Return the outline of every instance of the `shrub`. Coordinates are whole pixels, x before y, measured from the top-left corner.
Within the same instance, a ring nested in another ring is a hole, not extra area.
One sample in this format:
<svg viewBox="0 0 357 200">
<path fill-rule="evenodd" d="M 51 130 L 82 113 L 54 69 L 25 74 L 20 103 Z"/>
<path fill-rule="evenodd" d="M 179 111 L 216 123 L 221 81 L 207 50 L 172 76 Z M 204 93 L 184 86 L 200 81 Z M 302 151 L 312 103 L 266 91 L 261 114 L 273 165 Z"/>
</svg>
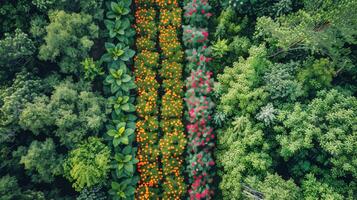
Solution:
<svg viewBox="0 0 357 200">
<path fill-rule="evenodd" d="M 101 140 L 95 137 L 91 137 L 82 144 L 78 145 L 75 149 L 71 150 L 63 166 L 64 167 L 65 177 L 73 183 L 73 187 L 78 191 L 82 191 L 86 187 L 91 187 L 103 183 L 107 180 L 110 168 L 110 164 L 111 160 L 110 155 L 111 154 L 110 150 L 107 146 L 103 144 Z"/>
</svg>

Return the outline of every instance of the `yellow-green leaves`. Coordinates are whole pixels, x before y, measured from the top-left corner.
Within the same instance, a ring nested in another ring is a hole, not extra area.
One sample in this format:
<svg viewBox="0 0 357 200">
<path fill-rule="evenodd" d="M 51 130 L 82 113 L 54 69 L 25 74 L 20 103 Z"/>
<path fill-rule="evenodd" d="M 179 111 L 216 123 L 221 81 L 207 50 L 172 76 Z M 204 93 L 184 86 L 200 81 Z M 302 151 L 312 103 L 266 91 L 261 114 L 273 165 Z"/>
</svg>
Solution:
<svg viewBox="0 0 357 200">
<path fill-rule="evenodd" d="M 134 135 L 134 129 L 124 127 L 127 125 L 124 123 L 119 123 L 116 129 L 109 129 L 107 132 L 108 135 L 112 137 L 113 137 L 113 146 L 116 147 L 121 144 L 128 145 L 129 143 L 129 138 L 133 133 Z"/>
<path fill-rule="evenodd" d="M 99 184 L 103 183 L 106 179 L 109 172 L 111 159 L 110 156 L 110 149 L 106 145 L 102 143 L 101 139 L 95 137 L 91 137 L 81 145 L 69 152 L 69 155 L 63 166 L 64 168 L 66 178 L 73 182 L 73 186 L 77 191 L 81 191 L 85 187 L 90 187 Z"/>
<path fill-rule="evenodd" d="M 129 61 L 129 59 L 133 57 L 135 53 L 136 52 L 132 50 L 127 46 L 126 46 L 121 43 L 117 43 L 119 44 L 115 45 L 112 43 L 105 43 L 105 46 L 108 52 L 108 53 L 103 55 L 103 60 L 106 61 L 112 61 L 110 60 L 117 61 Z"/>
<path fill-rule="evenodd" d="M 104 74 L 103 68 L 101 67 L 99 63 L 93 60 L 93 58 L 85 58 L 84 61 L 81 62 L 82 67 L 83 65 L 85 76 L 85 78 L 91 81 L 92 81 L 98 76 L 100 76 Z"/>
</svg>

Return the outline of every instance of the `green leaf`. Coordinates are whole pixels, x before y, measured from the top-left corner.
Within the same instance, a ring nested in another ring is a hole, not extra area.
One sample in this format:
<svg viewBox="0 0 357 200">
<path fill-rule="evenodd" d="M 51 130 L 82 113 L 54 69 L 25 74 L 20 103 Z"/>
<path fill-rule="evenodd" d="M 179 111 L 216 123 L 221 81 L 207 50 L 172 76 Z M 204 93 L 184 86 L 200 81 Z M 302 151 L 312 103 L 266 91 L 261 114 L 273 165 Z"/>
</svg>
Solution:
<svg viewBox="0 0 357 200">
<path fill-rule="evenodd" d="M 114 84 L 112 84 L 111 87 L 111 93 L 116 93 L 120 88 L 118 85 Z"/>
<path fill-rule="evenodd" d="M 120 139 L 118 138 L 114 138 L 113 141 L 113 146 L 116 147 L 119 145 L 120 141 Z"/>
<path fill-rule="evenodd" d="M 104 23 L 108 30 L 109 29 L 110 30 L 111 28 L 112 30 L 115 24 L 112 20 L 104 20 Z"/>
<path fill-rule="evenodd" d="M 118 134 L 121 135 L 124 133 L 125 129 L 125 127 L 121 127 L 120 129 L 119 127 Z"/>
<path fill-rule="evenodd" d="M 113 77 L 111 76 L 107 76 L 105 80 L 106 83 L 112 84 L 114 81 Z"/>
<path fill-rule="evenodd" d="M 128 112 L 130 109 L 129 103 L 124 104 L 121 108 L 122 110 Z"/>
<path fill-rule="evenodd" d="M 140 161 L 138 159 L 134 158 L 132 162 L 134 164 L 138 163 Z"/>
<path fill-rule="evenodd" d="M 124 96 L 123 99 L 124 100 L 121 102 L 126 103 L 129 101 L 130 97 L 128 96 Z"/>
<path fill-rule="evenodd" d="M 130 88 L 129 89 L 128 84 L 123 84 L 121 87 L 122 90 L 126 92 L 129 92 Z"/>
<path fill-rule="evenodd" d="M 128 18 L 125 18 L 122 22 L 122 26 L 125 30 L 126 29 L 130 27 L 130 22 Z"/>
<path fill-rule="evenodd" d="M 131 186 L 130 186 L 126 189 L 126 193 L 130 195 L 136 194 L 135 193 L 135 188 Z"/>
<path fill-rule="evenodd" d="M 105 48 L 108 49 L 116 48 L 114 47 L 116 46 L 112 43 L 110 43 L 106 42 L 105 44 Z"/>
<path fill-rule="evenodd" d="M 112 182 L 111 185 L 112 188 L 116 190 L 120 189 L 120 184 L 116 182 Z"/>
<path fill-rule="evenodd" d="M 125 167 L 124 167 L 127 172 L 132 173 L 134 172 L 134 169 L 133 164 L 126 164 Z"/>
<path fill-rule="evenodd" d="M 117 132 L 114 130 L 112 129 L 108 131 L 107 134 L 112 137 L 116 136 Z"/>
<path fill-rule="evenodd" d="M 132 129 L 129 128 L 125 130 L 125 134 L 129 136 L 130 135 L 134 133 L 135 131 Z"/>
<path fill-rule="evenodd" d="M 129 138 L 126 136 L 125 136 L 121 138 L 121 142 L 126 145 L 130 144 L 129 143 Z"/>
<path fill-rule="evenodd" d="M 119 86 L 121 86 L 122 82 L 121 80 L 116 80 L 116 84 Z"/>
<path fill-rule="evenodd" d="M 101 59 L 105 62 L 109 62 L 113 60 L 112 59 L 110 55 L 111 54 L 106 53 L 104 54 L 103 55 Z"/>
<path fill-rule="evenodd" d="M 134 121 L 138 118 L 134 115 L 131 114 L 127 115 L 129 121 Z"/>
<path fill-rule="evenodd" d="M 130 81 L 131 80 L 131 76 L 130 76 L 126 74 L 125 74 L 123 78 L 122 79 L 123 82 L 125 83 Z"/>
<path fill-rule="evenodd" d="M 120 115 L 122 111 L 123 110 L 121 110 L 119 105 L 115 105 L 115 110 L 114 108 L 115 114 Z"/>
<path fill-rule="evenodd" d="M 124 154 L 131 154 L 132 148 L 131 146 L 128 146 L 124 147 L 124 148 L 122 152 Z"/>
<path fill-rule="evenodd" d="M 132 159 L 132 155 L 126 155 L 123 161 L 124 163 L 125 161 L 125 163 L 130 161 Z"/>
<path fill-rule="evenodd" d="M 109 33 L 110 38 L 114 38 L 116 36 L 116 32 L 113 31 L 115 30 L 110 30 Z"/>
<path fill-rule="evenodd" d="M 118 166 L 118 170 L 119 170 L 123 169 L 124 165 L 123 163 L 119 163 Z"/>
<path fill-rule="evenodd" d="M 117 124 L 117 129 L 121 129 L 119 128 L 124 127 L 126 126 L 126 122 L 121 122 Z"/>
<path fill-rule="evenodd" d="M 127 125 L 127 127 L 135 130 L 136 127 L 136 123 L 134 122 L 128 122 Z"/>
<path fill-rule="evenodd" d="M 133 104 L 129 104 L 129 108 L 128 112 L 134 112 L 136 109 L 134 105 Z"/>
</svg>

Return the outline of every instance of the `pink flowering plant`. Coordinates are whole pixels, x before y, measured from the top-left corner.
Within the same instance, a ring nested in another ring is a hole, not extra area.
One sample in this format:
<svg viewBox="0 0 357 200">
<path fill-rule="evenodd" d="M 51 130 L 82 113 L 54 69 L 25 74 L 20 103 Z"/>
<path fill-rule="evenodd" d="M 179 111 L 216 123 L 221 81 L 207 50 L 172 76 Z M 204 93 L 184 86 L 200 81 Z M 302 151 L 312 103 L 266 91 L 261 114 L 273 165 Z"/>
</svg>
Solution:
<svg viewBox="0 0 357 200">
<path fill-rule="evenodd" d="M 186 70 L 199 69 L 197 68 L 204 69 L 205 69 L 207 65 L 212 59 L 210 56 L 211 54 L 211 48 L 206 46 L 201 46 L 201 47 L 190 49 L 188 49 L 185 51 L 186 55 L 186 59 L 188 62 L 186 66 Z"/>
<path fill-rule="evenodd" d="M 186 128 L 188 133 L 189 142 L 187 146 L 188 155 L 187 162 L 187 170 L 189 177 L 189 182 L 191 183 L 189 191 L 190 199 L 212 199 L 214 193 L 211 187 L 213 180 L 214 173 L 213 168 L 215 164 L 212 154 L 215 136 L 210 122 L 212 118 L 211 116 L 214 105 L 210 97 L 209 96 L 212 91 L 213 84 L 212 73 L 200 68 L 192 70 L 190 75 L 186 80 L 186 85 L 187 89 L 185 99 L 188 112 L 186 112 L 189 123 Z"/>
<path fill-rule="evenodd" d="M 203 28 L 198 28 L 190 26 L 183 26 L 183 40 L 184 44 L 188 47 L 198 47 L 206 44 L 208 40 L 208 30 Z"/>
<path fill-rule="evenodd" d="M 189 178 L 189 200 L 204 199 L 209 200 L 214 198 L 213 181 L 215 175 L 214 168 L 215 164 L 212 153 L 215 142 L 215 137 L 212 125 L 211 126 L 212 117 L 211 117 L 214 105 L 210 97 L 213 85 L 212 73 L 208 69 L 209 64 L 212 60 L 211 55 L 211 48 L 208 46 L 209 42 L 209 34 L 206 26 L 211 15 L 210 11 L 211 7 L 206 0 L 191 0 L 186 2 L 184 15 L 185 21 L 188 25 L 183 27 L 183 41 L 186 47 L 185 53 L 187 62 L 186 70 L 189 74 L 186 80 L 186 85 L 187 89 L 185 95 L 185 101 L 187 110 L 186 115 L 188 123 L 186 127 L 188 135 L 186 168 Z"/>
<path fill-rule="evenodd" d="M 190 189 L 188 190 L 190 198 L 190 200 L 203 199 L 211 199 L 214 194 L 213 190 L 211 189 L 210 184 L 212 184 L 213 180 L 211 172 L 208 172 L 204 169 L 208 169 L 215 165 L 215 163 L 210 155 L 203 151 L 201 153 L 197 154 L 190 154 L 188 159 L 192 160 L 191 165 L 186 167 L 192 171 L 192 177 L 193 182 Z"/>
<path fill-rule="evenodd" d="M 184 11 L 185 22 L 189 24 L 194 26 L 207 25 L 208 21 L 206 20 L 209 19 L 212 15 L 212 13 L 208 12 L 211 10 L 211 6 L 208 4 L 208 0 L 193 0 L 189 2 L 184 6 L 185 13 Z"/>
</svg>

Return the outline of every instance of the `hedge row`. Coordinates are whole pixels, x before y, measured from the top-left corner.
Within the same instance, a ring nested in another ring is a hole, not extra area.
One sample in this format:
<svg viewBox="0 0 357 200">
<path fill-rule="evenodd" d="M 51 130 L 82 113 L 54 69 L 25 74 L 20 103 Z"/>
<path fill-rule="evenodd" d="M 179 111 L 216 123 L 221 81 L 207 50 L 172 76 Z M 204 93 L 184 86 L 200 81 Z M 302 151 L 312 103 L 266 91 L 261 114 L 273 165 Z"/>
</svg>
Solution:
<svg viewBox="0 0 357 200">
<path fill-rule="evenodd" d="M 135 32 L 131 26 L 132 18 L 130 12 L 131 0 L 124 0 L 119 2 L 107 2 L 107 9 L 106 18 L 104 21 L 108 35 L 108 42 L 105 43 L 106 52 L 101 58 L 107 66 L 107 73 L 104 83 L 107 87 L 108 101 L 112 110 L 110 121 L 107 126 L 107 138 L 110 142 L 114 153 L 113 158 L 113 162 L 111 165 L 113 169 L 111 179 L 111 189 L 109 192 L 114 200 L 118 199 L 134 199 L 134 195 L 137 182 L 137 177 L 133 175 L 138 161 L 135 157 L 137 149 L 132 146 L 135 139 L 135 122 L 137 117 L 134 115 L 135 109 L 134 103 L 135 99 L 135 95 L 133 92 L 136 87 L 131 71 L 130 66 L 132 62 L 131 58 L 135 55 L 135 51 L 131 49 L 134 40 Z"/>
<path fill-rule="evenodd" d="M 183 91 L 182 70 L 183 53 L 178 34 L 181 27 L 181 18 L 182 10 L 179 6 L 177 0 L 156 0 L 156 2 L 160 12 L 159 19 L 159 44 L 161 51 L 161 61 L 160 78 L 162 81 L 162 87 L 163 91 L 161 113 L 161 127 L 163 135 L 160 141 L 161 161 L 162 165 L 163 177 L 162 185 L 163 189 L 162 199 L 173 200 L 180 200 L 186 191 L 186 188 L 182 174 L 184 161 L 182 159 L 186 144 L 186 140 L 182 121 L 183 101 L 182 99 Z"/>
<path fill-rule="evenodd" d="M 184 14 L 185 20 L 188 25 L 184 26 L 183 39 L 186 49 L 187 68 L 191 74 L 187 77 L 186 84 L 187 90 L 185 96 L 185 100 L 187 108 L 187 117 L 188 123 L 187 128 L 188 136 L 187 157 L 186 162 L 187 166 L 186 168 L 189 178 L 189 199 L 213 199 L 214 191 L 212 188 L 214 173 L 213 167 L 215 164 L 212 153 L 214 145 L 214 140 L 215 136 L 213 132 L 211 115 L 214 105 L 210 97 L 213 85 L 212 74 L 208 68 L 210 60 L 210 48 L 207 46 L 208 42 L 208 32 L 206 26 L 211 15 L 210 10 L 211 8 L 207 0 L 193 0 L 186 3 L 184 8 L 185 12 Z"/>
<path fill-rule="evenodd" d="M 157 12 L 155 8 L 155 2 L 147 0 L 135 0 L 136 10 L 135 16 L 136 23 L 135 27 L 137 35 L 136 45 L 138 53 L 135 58 L 135 69 L 136 83 L 138 87 L 137 108 L 137 113 L 140 118 L 137 123 L 137 136 L 138 152 L 137 157 L 139 160 L 138 167 L 138 171 L 140 175 L 140 179 L 136 194 L 137 199 L 158 199 L 159 191 L 159 182 L 162 178 L 162 173 L 159 167 L 159 157 L 160 153 L 159 146 L 159 126 L 158 115 L 159 111 L 158 102 L 158 90 L 160 85 L 156 79 L 159 66 L 159 54 L 156 50 L 158 25 L 156 19 Z"/>
</svg>

